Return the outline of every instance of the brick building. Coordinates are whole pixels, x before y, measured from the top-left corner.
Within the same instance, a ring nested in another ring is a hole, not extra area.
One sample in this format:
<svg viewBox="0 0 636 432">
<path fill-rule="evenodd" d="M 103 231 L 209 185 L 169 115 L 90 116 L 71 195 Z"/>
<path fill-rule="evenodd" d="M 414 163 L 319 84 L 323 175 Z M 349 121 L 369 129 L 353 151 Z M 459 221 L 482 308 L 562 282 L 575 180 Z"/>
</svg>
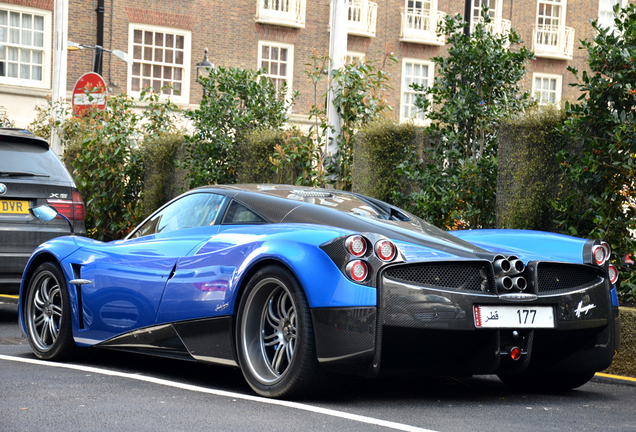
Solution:
<svg viewBox="0 0 636 432">
<path fill-rule="evenodd" d="M 313 97 L 313 87 L 303 73 L 314 49 L 320 54 L 326 54 L 329 44 L 331 0 L 104 0 L 104 49 L 127 51 L 134 59 L 132 66 L 108 53 L 104 53 L 103 76 L 113 93 L 127 92 L 135 96 L 144 85 L 159 87 L 170 82 L 181 92 L 172 96 L 180 105 L 193 106 L 200 100 L 201 88 L 196 82 L 196 63 L 203 59 L 204 48 L 209 48 L 209 60 L 217 65 L 251 68 L 266 67 L 273 78 L 286 81 L 301 94 L 291 117 L 298 121 L 306 116 Z M 431 57 L 445 53 L 444 41 L 435 34 L 436 23 L 445 14 L 464 13 L 464 0 L 349 0 L 348 55 L 377 60 L 388 45 L 400 61 L 388 65 L 393 90 L 388 95 L 396 117 L 403 119 L 415 115 L 412 92 L 407 88 L 410 82 L 430 83 L 435 75 Z M 504 31 L 512 26 L 537 57 L 529 62 L 523 87 L 537 95 L 541 103 L 554 103 L 577 98 L 576 90 L 567 85 L 573 80 L 566 68 L 569 64 L 582 70 L 586 63 L 586 53 L 578 48 L 580 39 L 593 37 L 589 20 L 598 18 L 612 26 L 612 5 L 636 0 L 470 0 L 474 4 L 487 3 L 493 17 L 491 31 Z M 53 15 L 54 0 L 7 0 L 0 3 L 0 104 L 20 127 L 26 125 L 35 115 L 34 106 L 51 93 Z M 95 45 L 98 0 L 69 0 L 69 40 L 82 44 Z M 92 68 L 93 50 L 86 49 L 68 53 L 67 91 L 71 90 L 77 79 Z"/>
</svg>

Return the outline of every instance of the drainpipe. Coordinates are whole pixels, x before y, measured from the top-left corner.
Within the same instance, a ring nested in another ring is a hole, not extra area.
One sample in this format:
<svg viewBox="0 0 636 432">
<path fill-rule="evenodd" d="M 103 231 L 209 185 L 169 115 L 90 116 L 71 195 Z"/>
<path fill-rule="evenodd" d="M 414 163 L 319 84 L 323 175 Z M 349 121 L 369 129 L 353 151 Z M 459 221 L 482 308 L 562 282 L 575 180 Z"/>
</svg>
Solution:
<svg viewBox="0 0 636 432">
<path fill-rule="evenodd" d="M 105 12 L 104 0 L 98 0 L 98 5 L 96 10 L 97 16 L 97 26 L 95 50 L 93 68 L 93 72 L 97 73 L 102 76 L 103 58 L 104 32 L 104 10 Z"/>
</svg>

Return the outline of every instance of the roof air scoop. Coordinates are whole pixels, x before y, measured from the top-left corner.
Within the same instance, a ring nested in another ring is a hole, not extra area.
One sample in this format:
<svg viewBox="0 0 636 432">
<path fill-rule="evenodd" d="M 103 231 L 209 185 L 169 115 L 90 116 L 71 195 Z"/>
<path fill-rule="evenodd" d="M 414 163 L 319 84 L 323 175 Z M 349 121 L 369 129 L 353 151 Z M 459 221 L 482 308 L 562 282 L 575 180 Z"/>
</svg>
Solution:
<svg viewBox="0 0 636 432">
<path fill-rule="evenodd" d="M 302 197 L 317 198 L 332 198 L 333 194 L 329 192 L 324 191 L 312 190 L 293 190 L 290 192 L 294 195 Z"/>
</svg>

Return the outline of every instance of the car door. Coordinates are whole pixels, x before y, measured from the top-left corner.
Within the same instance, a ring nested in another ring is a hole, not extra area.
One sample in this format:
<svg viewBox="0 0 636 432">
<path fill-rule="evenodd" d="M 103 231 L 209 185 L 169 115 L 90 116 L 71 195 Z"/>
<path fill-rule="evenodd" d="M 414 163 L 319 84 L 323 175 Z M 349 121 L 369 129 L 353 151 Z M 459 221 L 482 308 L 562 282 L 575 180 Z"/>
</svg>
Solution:
<svg viewBox="0 0 636 432">
<path fill-rule="evenodd" d="M 94 246 L 82 248 L 66 260 L 73 264 L 76 278 L 85 281 L 79 287 L 78 301 L 81 305 L 79 342 L 95 343 L 126 332 L 154 324 L 166 283 L 174 273 L 179 258 L 186 256 L 201 243 L 213 236 L 218 230 L 216 217 L 221 211 L 225 197 L 216 194 L 202 193 L 188 195 L 166 207 L 143 223 L 129 239 L 107 243 L 95 242 Z"/>
</svg>

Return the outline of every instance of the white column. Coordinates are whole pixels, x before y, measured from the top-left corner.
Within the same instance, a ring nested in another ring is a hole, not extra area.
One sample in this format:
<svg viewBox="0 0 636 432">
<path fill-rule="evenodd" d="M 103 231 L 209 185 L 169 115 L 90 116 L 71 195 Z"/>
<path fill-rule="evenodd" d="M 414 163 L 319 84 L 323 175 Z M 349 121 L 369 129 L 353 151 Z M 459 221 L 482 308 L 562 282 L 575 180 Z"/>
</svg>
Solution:
<svg viewBox="0 0 636 432">
<path fill-rule="evenodd" d="M 52 78 L 52 103 L 59 102 L 61 98 L 65 98 L 66 94 L 67 72 L 67 51 L 68 29 L 68 0 L 55 0 L 54 13 L 53 75 Z M 53 127 L 51 138 L 51 146 L 54 152 L 59 155 L 63 154 L 63 149 L 55 127 Z M 53 110 L 52 115 L 54 119 L 63 122 L 63 118 L 58 118 Z"/>
<path fill-rule="evenodd" d="M 330 43 L 329 56 L 331 60 L 329 72 L 329 83 L 332 83 L 332 71 L 335 69 L 340 69 L 344 64 L 347 51 L 348 23 L 348 10 L 349 6 L 347 0 L 332 0 L 332 7 L 331 14 L 332 18 L 330 34 Z M 328 122 L 333 129 L 329 137 L 327 144 L 327 154 L 335 154 L 337 150 L 337 145 L 334 137 L 340 134 L 340 120 L 333 104 L 333 89 L 331 86 L 328 94 L 327 111 Z"/>
</svg>

